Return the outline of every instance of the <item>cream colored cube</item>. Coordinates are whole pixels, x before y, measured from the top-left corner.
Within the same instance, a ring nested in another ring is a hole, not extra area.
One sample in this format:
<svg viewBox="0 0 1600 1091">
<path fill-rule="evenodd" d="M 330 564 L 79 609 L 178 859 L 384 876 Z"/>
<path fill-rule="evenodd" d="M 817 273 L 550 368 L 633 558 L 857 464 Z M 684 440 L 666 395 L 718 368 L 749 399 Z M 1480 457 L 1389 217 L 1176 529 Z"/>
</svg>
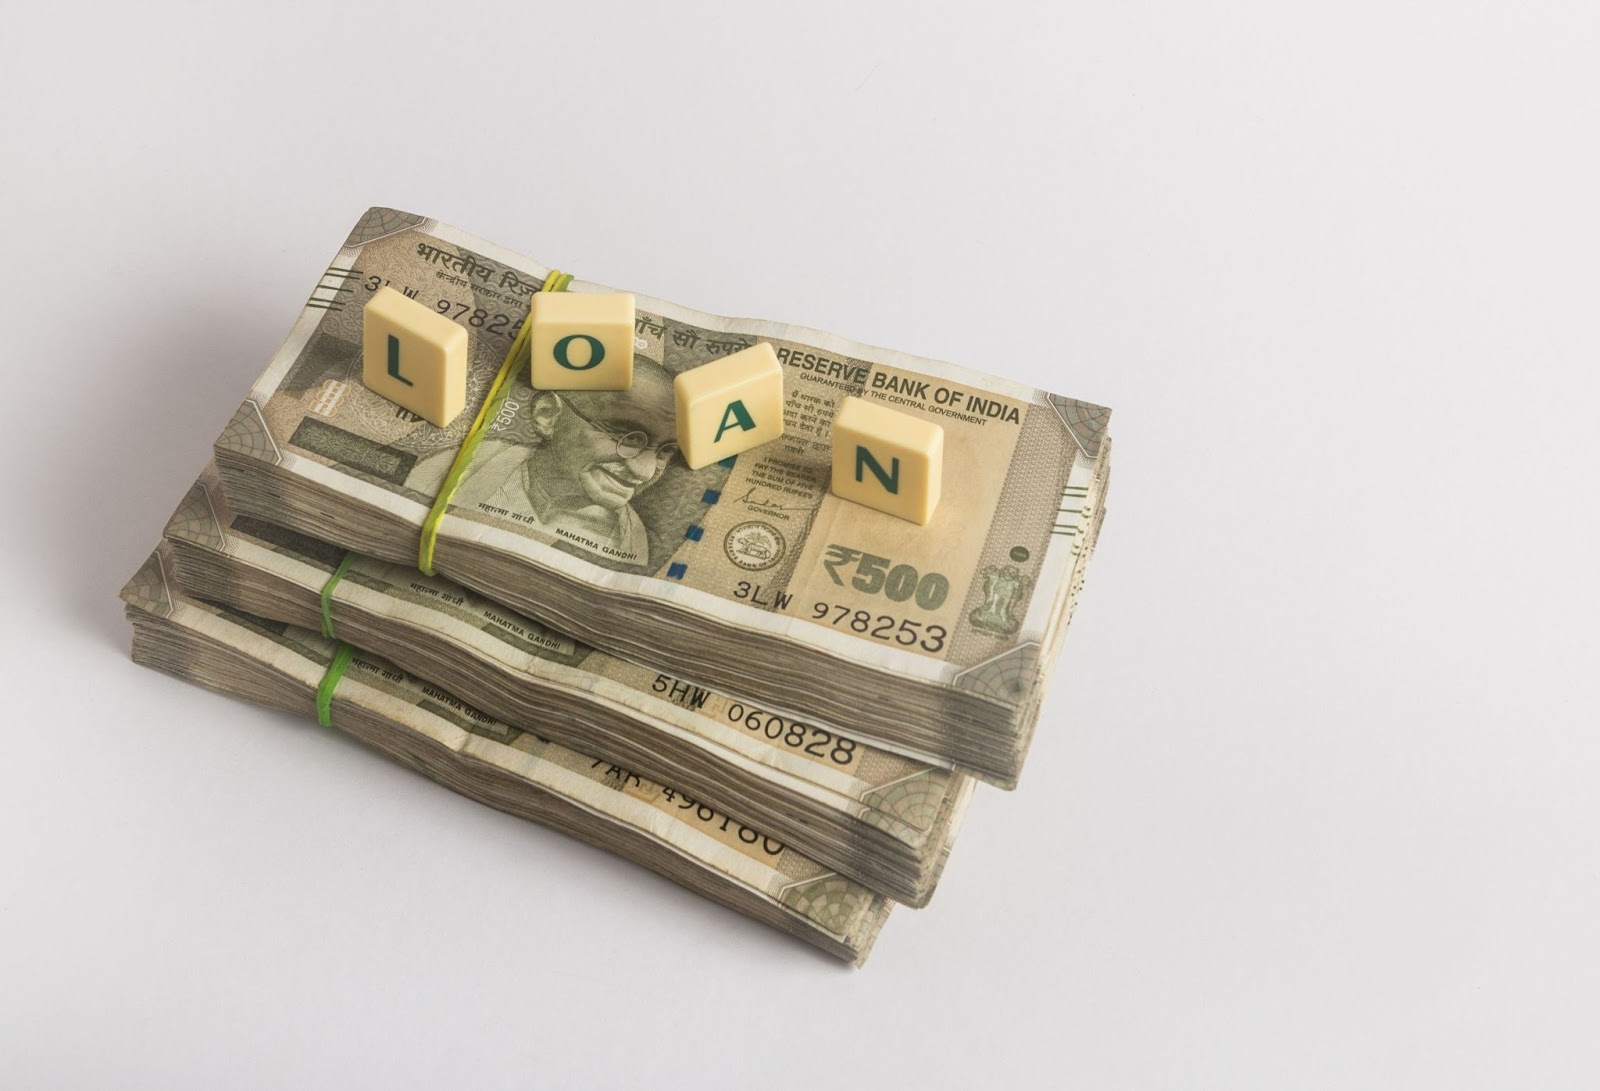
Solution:
<svg viewBox="0 0 1600 1091">
<path fill-rule="evenodd" d="M 447 427 L 465 407 L 468 357 L 468 332 L 464 327 L 389 286 L 381 287 L 366 304 L 363 313 L 363 382 L 370 390 L 441 427 Z"/>
<path fill-rule="evenodd" d="M 834 418 L 832 438 L 832 490 L 838 497 L 920 524 L 928 523 L 940 499 L 944 430 L 940 425 L 868 400 L 847 396 Z"/>
<path fill-rule="evenodd" d="M 689 466 L 695 470 L 778 438 L 783 434 L 784 397 L 781 366 L 770 343 L 761 343 L 678 374 L 674 381 L 678 443 Z"/>
<path fill-rule="evenodd" d="M 635 309 L 634 296 L 624 293 L 537 292 L 532 296 L 530 317 L 531 383 L 535 389 L 562 390 L 628 390 L 632 385 Z"/>
</svg>

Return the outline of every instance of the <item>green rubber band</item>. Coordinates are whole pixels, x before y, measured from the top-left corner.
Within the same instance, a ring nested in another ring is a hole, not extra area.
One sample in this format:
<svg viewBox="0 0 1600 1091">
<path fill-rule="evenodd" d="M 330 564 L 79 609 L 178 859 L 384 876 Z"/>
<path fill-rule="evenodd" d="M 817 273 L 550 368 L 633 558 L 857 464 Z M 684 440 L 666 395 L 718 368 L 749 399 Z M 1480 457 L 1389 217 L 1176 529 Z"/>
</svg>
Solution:
<svg viewBox="0 0 1600 1091">
<path fill-rule="evenodd" d="M 336 686 L 344 674 L 356 651 L 355 647 L 347 643 L 341 643 L 334 654 L 316 694 L 316 705 L 318 722 L 324 727 L 331 727 L 331 703 Z"/>
<path fill-rule="evenodd" d="M 358 556 L 355 552 L 347 552 L 343 559 L 323 586 L 320 595 L 322 630 L 324 636 L 330 639 L 335 639 L 335 634 L 331 611 L 332 593 Z"/>
<path fill-rule="evenodd" d="M 418 567 L 425 575 L 434 576 L 433 559 L 439 524 L 473 457 L 484 437 L 487 423 L 497 416 L 501 407 L 509 395 L 512 381 L 520 370 L 532 323 L 526 319 L 508 352 L 485 401 L 468 432 L 444 480 L 421 529 L 418 551 Z M 572 275 L 553 270 L 544 281 L 543 291 L 565 291 L 573 279 Z"/>
</svg>

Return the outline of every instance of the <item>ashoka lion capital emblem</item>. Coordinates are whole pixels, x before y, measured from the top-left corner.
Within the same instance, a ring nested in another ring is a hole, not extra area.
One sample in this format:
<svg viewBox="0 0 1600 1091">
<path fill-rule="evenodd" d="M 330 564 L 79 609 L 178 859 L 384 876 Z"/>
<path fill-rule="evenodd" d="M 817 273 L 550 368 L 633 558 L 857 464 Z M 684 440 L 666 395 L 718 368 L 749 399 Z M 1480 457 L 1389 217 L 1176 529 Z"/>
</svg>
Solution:
<svg viewBox="0 0 1600 1091">
<path fill-rule="evenodd" d="M 1017 633 L 1021 623 L 1011 615 L 1017 602 L 1031 587 L 1032 581 L 1015 566 L 1008 564 L 1003 566 L 989 566 L 982 574 L 984 597 L 983 602 L 969 614 L 969 621 L 980 630 L 998 635 L 1008 636 Z"/>
</svg>

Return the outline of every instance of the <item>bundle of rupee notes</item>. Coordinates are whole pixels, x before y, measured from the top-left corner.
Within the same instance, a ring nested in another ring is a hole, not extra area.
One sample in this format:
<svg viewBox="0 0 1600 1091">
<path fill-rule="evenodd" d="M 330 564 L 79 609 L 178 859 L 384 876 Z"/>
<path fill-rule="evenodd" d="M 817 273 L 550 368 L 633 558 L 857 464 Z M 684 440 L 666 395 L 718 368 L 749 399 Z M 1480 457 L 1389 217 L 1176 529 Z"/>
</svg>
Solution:
<svg viewBox="0 0 1600 1091">
<path fill-rule="evenodd" d="M 1015 788 L 1102 521 L 1109 474 L 1108 409 L 1004 379 L 775 322 L 725 318 L 583 282 L 431 219 L 378 207 L 363 215 L 320 278 L 286 339 L 223 429 L 155 549 L 123 590 L 136 661 L 203 686 L 320 720 L 475 800 L 593 843 L 854 964 L 865 961 L 894 903 L 921 908 L 931 900 L 977 782 Z"/>
</svg>

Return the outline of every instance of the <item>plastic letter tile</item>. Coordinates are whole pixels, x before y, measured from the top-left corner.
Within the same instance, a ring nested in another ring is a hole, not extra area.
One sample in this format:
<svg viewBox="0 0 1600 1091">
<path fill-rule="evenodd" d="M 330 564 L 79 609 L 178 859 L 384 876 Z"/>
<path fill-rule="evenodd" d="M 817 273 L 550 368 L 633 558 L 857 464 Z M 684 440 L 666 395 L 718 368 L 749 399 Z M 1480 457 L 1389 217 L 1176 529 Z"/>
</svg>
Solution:
<svg viewBox="0 0 1600 1091">
<path fill-rule="evenodd" d="M 847 500 L 920 524 L 928 523 L 940 498 L 944 430 L 940 425 L 862 398 L 846 397 L 834 419 L 832 439 L 832 492 Z"/>
<path fill-rule="evenodd" d="M 635 303 L 632 294 L 549 292 L 537 292 L 532 297 L 530 315 L 531 384 L 537 389 L 560 390 L 628 390 L 632 386 L 635 330 Z"/>
<path fill-rule="evenodd" d="M 366 304 L 363 315 L 363 383 L 383 397 L 441 427 L 447 427 L 465 406 L 468 347 L 468 330 L 439 313 L 387 286 L 380 288 Z"/>
<path fill-rule="evenodd" d="M 675 381 L 677 435 L 686 461 L 692 469 L 698 469 L 779 438 L 783 433 L 783 387 L 781 366 L 771 345 L 764 342 L 677 374 Z"/>
</svg>

